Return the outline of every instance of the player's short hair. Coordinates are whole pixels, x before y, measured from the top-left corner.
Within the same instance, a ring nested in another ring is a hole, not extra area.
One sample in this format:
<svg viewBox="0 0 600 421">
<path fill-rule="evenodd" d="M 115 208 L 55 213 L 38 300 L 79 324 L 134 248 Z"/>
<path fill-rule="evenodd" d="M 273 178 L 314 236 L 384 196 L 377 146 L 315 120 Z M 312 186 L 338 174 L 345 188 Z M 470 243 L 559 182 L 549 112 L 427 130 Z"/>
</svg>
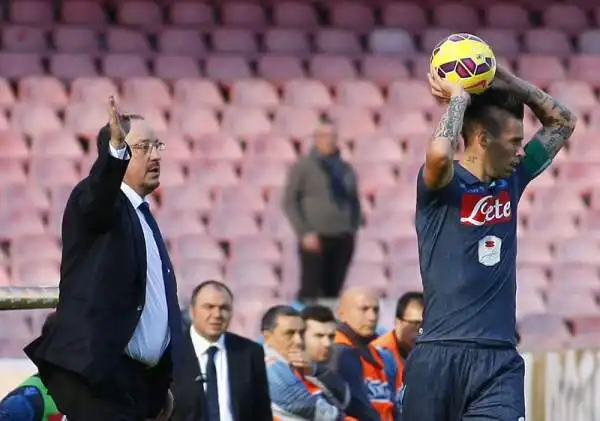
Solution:
<svg viewBox="0 0 600 421">
<path fill-rule="evenodd" d="M 232 301 L 234 297 L 232 292 L 230 288 L 224 283 L 217 280 L 210 279 L 202 282 L 195 287 L 192 292 L 190 302 L 192 306 L 194 306 L 198 295 L 204 287 L 213 286 L 226 292 L 230 297 Z"/>
<path fill-rule="evenodd" d="M 96 141 L 98 154 L 103 150 L 108 147 L 109 142 L 111 138 L 110 126 L 108 122 L 99 130 Z M 131 120 L 144 120 L 143 116 L 136 114 L 119 114 L 119 117 L 122 123 L 125 123 L 123 129 L 126 133 L 129 133 Z"/>
<path fill-rule="evenodd" d="M 305 307 L 300 313 L 301 316 L 304 321 L 310 320 L 322 323 L 336 322 L 336 319 L 332 310 L 328 307 L 321 305 L 316 304 L 314 305 L 310 305 Z"/>
<path fill-rule="evenodd" d="M 520 100 L 512 93 L 504 89 L 491 87 L 481 94 L 475 95 L 471 95 L 471 101 L 465 112 L 463 121 L 462 134 L 466 147 L 470 142 L 469 138 L 472 131 L 476 125 L 481 125 L 492 137 L 497 138 L 501 133 L 504 122 L 507 116 L 523 120 L 524 116 L 524 103 Z"/>
<path fill-rule="evenodd" d="M 287 305 L 276 305 L 269 308 L 264 314 L 261 321 L 261 332 L 269 331 L 273 331 L 277 326 L 278 321 L 279 317 L 300 317 L 300 313 L 292 307 Z"/>
<path fill-rule="evenodd" d="M 416 302 L 422 306 L 424 306 L 424 300 L 423 293 L 415 291 L 411 291 L 413 292 L 408 292 L 404 294 L 398 299 L 396 307 L 396 311 L 395 315 L 396 319 L 403 320 L 406 310 L 411 303 Z"/>
</svg>

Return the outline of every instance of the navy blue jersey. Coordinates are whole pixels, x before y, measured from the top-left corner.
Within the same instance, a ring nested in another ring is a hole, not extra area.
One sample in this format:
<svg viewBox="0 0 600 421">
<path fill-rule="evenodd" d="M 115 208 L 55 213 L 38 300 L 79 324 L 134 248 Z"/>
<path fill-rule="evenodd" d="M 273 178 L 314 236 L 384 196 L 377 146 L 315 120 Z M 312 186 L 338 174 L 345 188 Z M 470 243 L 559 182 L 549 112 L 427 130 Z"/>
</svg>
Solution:
<svg viewBox="0 0 600 421">
<path fill-rule="evenodd" d="M 454 177 L 448 185 L 438 190 L 431 190 L 424 184 L 422 167 L 419 173 L 417 185 L 416 226 L 418 240 L 420 265 L 425 299 L 424 322 L 418 342 L 426 342 L 446 340 L 475 342 L 492 345 L 516 345 L 516 303 L 517 205 L 525 187 L 534 175 L 521 163 L 508 179 L 502 179 L 487 183 L 482 182 L 455 161 Z"/>
</svg>

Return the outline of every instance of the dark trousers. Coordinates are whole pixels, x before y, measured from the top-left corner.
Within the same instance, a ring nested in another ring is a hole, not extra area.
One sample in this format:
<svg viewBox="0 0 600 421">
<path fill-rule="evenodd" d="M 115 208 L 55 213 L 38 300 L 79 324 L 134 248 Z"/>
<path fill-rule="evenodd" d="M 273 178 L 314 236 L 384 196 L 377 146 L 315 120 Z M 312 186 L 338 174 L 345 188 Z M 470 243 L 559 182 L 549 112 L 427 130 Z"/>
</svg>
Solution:
<svg viewBox="0 0 600 421">
<path fill-rule="evenodd" d="M 317 253 L 306 251 L 299 244 L 299 249 L 301 268 L 301 287 L 298 295 L 298 299 L 303 300 L 309 300 L 319 298 L 337 298 L 344 284 L 349 265 L 350 265 L 355 245 L 355 238 L 354 234 L 345 234 L 337 236 L 319 236 L 321 245 L 321 250 Z"/>
<path fill-rule="evenodd" d="M 115 370 L 99 384 L 91 384 L 79 375 L 55 366 L 46 366 L 40 372 L 42 380 L 62 413 L 71 421 L 144 421 L 148 418 L 154 418 L 160 411 L 165 404 L 170 378 L 162 366 L 165 357 L 157 367 L 151 369 L 127 357 L 123 356 Z"/>
</svg>

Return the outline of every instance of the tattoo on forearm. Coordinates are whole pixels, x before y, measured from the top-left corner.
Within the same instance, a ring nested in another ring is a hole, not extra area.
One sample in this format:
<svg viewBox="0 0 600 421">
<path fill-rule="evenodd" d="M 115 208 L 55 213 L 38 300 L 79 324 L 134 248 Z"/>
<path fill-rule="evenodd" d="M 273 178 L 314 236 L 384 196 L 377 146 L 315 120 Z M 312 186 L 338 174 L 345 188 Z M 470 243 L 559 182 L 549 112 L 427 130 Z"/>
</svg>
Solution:
<svg viewBox="0 0 600 421">
<path fill-rule="evenodd" d="M 454 97 L 449 102 L 447 110 L 442 116 L 433 136 L 434 141 L 441 138 L 447 139 L 450 143 L 453 150 L 458 146 L 459 138 L 463 123 L 464 114 L 469 102 L 467 97 Z"/>
</svg>

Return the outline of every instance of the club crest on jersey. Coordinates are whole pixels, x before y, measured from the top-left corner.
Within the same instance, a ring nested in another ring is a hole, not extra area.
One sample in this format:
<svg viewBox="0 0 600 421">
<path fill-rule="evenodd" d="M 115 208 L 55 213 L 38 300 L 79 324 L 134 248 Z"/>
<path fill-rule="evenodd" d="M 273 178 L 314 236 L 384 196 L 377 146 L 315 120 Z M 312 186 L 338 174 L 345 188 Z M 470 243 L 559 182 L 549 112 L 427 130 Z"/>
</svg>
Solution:
<svg viewBox="0 0 600 421">
<path fill-rule="evenodd" d="M 507 191 L 502 191 L 495 195 L 489 195 L 465 193 L 462 197 L 460 215 L 460 224 L 476 226 L 490 225 L 507 222 L 511 220 L 512 215 L 510 195 Z"/>
</svg>

